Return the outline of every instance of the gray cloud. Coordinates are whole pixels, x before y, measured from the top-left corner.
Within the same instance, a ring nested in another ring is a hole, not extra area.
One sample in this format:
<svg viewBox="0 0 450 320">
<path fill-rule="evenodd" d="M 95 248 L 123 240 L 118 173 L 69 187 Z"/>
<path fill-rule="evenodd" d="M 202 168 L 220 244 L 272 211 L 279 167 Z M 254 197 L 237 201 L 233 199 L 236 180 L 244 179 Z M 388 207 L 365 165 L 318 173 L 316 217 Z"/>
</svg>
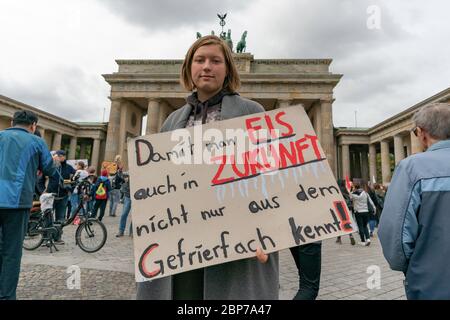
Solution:
<svg viewBox="0 0 450 320">
<path fill-rule="evenodd" d="M 274 58 L 332 58 L 331 71 L 345 75 L 335 89 L 334 120 L 336 126 L 354 126 L 354 111 L 358 110 L 358 126 L 372 126 L 383 120 L 432 95 L 449 86 L 450 69 L 442 67 L 448 62 L 449 46 L 445 41 L 449 34 L 447 24 L 442 22 L 442 6 L 449 7 L 442 0 L 440 9 L 424 12 L 415 1 L 397 7 L 385 1 L 350 1 L 330 1 L 320 0 L 313 3 L 303 0 L 294 2 L 288 8 L 283 2 L 275 4 L 258 18 L 271 23 L 262 24 L 262 30 L 252 30 L 250 37 L 256 59 L 269 53 Z M 367 20 L 370 15 L 366 9 L 374 4 L 380 8 L 381 29 L 367 29 Z M 279 12 L 275 16 L 272 12 Z"/>
<path fill-rule="evenodd" d="M 253 1 L 243 1 L 223 0 L 219 2 L 214 1 L 194 0 L 187 0 L 183 1 L 175 0 L 135 0 L 131 1 L 123 0 L 97 0 L 113 13 L 131 24 L 136 25 L 149 31 L 163 31 L 166 29 L 174 29 L 187 26 L 192 27 L 198 27 L 205 23 L 209 23 L 218 31 L 219 29 L 217 13 L 226 13 L 231 7 L 235 11 L 240 10 L 248 6 Z"/>
<path fill-rule="evenodd" d="M 250 36 L 256 37 L 252 42 L 258 58 L 265 55 L 267 51 L 272 51 L 273 57 L 298 58 L 332 58 L 331 72 L 345 75 L 335 90 L 334 116 L 335 124 L 351 126 L 354 124 L 354 110 L 358 110 L 359 125 L 370 126 L 405 108 L 406 100 L 402 88 L 411 85 L 406 79 L 414 79 L 417 71 L 415 64 L 416 58 L 405 58 L 412 49 L 416 36 L 407 30 L 396 18 L 399 13 L 386 6 L 384 1 L 353 1 L 349 0 L 339 1 L 330 1 L 320 0 L 313 3 L 303 0 L 294 2 L 288 7 L 282 2 L 272 6 L 270 11 L 264 12 L 259 19 L 272 22 L 262 25 L 263 31 L 253 30 Z M 381 29 L 369 29 L 366 24 L 370 14 L 366 9 L 375 4 L 380 10 L 380 21 Z M 270 14 L 277 11 L 278 15 Z"/>
<path fill-rule="evenodd" d="M 384 6 L 382 1 L 370 1 L 366 0 L 356 1 L 349 0 L 333 1 L 318 0 L 314 2 L 303 0 L 287 3 L 280 1 L 264 11 L 260 11 L 260 15 L 253 18 L 249 23 L 252 28 L 251 34 L 253 47 L 258 50 L 260 55 L 274 54 L 278 56 L 318 58 L 331 57 L 335 59 L 346 58 L 363 50 L 369 50 L 373 47 L 396 41 L 404 41 L 410 36 L 401 26 L 395 22 L 389 9 Z M 369 16 L 366 10 L 371 5 L 377 5 L 381 11 L 381 30 L 371 30 L 367 28 L 367 20 Z"/>
<path fill-rule="evenodd" d="M 334 123 L 338 126 L 352 126 L 354 122 L 354 110 L 358 110 L 358 125 L 371 126 L 448 87 L 450 77 L 449 44 L 447 40 L 450 36 L 446 14 L 450 6 L 447 1 L 431 0 L 432 5 L 426 7 L 416 0 L 401 3 L 384 0 L 318 0 L 274 1 L 266 0 L 238 1 L 226 0 L 219 2 L 186 0 L 150 1 L 96 0 L 100 7 L 87 2 L 82 9 L 88 12 L 81 21 L 81 28 L 65 29 L 48 28 L 35 36 L 43 46 L 31 53 L 26 45 L 18 46 L 21 35 L 29 36 L 28 32 L 15 33 L 16 18 L 2 29 L 8 31 L 1 36 L 16 49 L 16 56 L 9 55 L 0 72 L 0 91 L 11 98 L 44 108 L 48 111 L 75 121 L 100 121 L 104 106 L 109 107 L 109 86 L 99 74 L 115 72 L 116 64 L 104 63 L 119 58 L 150 58 L 142 47 L 160 58 L 182 58 L 184 51 L 195 37 L 194 31 L 198 30 L 203 34 L 219 30 L 217 12 L 228 12 L 226 29 L 231 28 L 235 45 L 244 30 L 248 30 L 247 49 L 256 59 L 273 58 L 332 58 L 331 72 L 345 75 L 334 91 Z M 30 78 L 38 79 L 39 85 L 26 84 L 14 71 L 24 69 L 21 59 L 31 60 L 49 62 L 46 75 L 38 75 L 39 71 L 30 64 L 26 69 Z M 366 23 L 369 16 L 366 10 L 371 5 L 377 5 L 381 10 L 381 30 L 368 30 Z M 55 39 L 63 33 L 65 37 L 72 39 L 79 36 L 75 51 L 60 45 Z M 111 12 L 101 21 L 95 18 L 105 13 L 105 8 Z M 72 67 L 56 68 L 55 64 L 63 65 L 69 60 Z M 139 32 L 129 26 L 139 26 Z M 72 55 L 78 49 L 80 54 Z M 74 36 L 73 30 L 80 32 Z"/>
<path fill-rule="evenodd" d="M 60 68 L 50 70 L 38 78 L 35 83 L 24 83 L 17 81 L 13 81 L 0 78 L 0 90 L 3 95 L 7 96 L 19 101 L 74 122 L 98 122 L 102 121 L 103 108 L 99 101 L 104 100 L 103 106 L 108 103 L 108 85 L 98 81 L 97 77 L 89 74 L 78 68 Z"/>
</svg>

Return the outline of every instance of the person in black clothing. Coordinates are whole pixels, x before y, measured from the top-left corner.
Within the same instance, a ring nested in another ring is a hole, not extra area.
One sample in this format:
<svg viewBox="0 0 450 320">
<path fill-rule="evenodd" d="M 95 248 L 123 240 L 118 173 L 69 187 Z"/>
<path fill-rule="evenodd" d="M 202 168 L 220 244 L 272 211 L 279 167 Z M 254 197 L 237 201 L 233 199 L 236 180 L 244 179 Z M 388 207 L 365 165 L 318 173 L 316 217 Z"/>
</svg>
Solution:
<svg viewBox="0 0 450 320">
<path fill-rule="evenodd" d="M 39 201 L 39 199 L 40 195 L 44 192 L 46 187 L 45 184 L 45 177 L 42 172 L 42 171 L 38 169 L 36 179 L 35 188 L 33 197 L 33 201 Z M 37 128 L 33 134 L 39 137 L 42 138 L 40 131 Z"/>
<path fill-rule="evenodd" d="M 109 208 L 109 216 L 114 217 L 116 216 L 116 212 L 119 201 L 120 203 L 121 196 L 120 191 L 121 187 L 124 182 L 123 173 L 121 168 L 119 168 L 115 174 L 110 178 L 111 183 L 111 187 L 112 189 L 109 196 L 110 203 Z"/>
<path fill-rule="evenodd" d="M 70 180 L 72 176 L 76 172 L 74 168 L 66 162 L 65 154 L 65 150 L 59 150 L 54 154 L 54 158 L 57 158 L 60 164 L 56 169 L 56 173 L 49 177 L 49 182 L 47 188 L 47 193 L 53 193 L 57 194 L 54 201 L 55 216 L 55 220 L 60 222 L 64 221 L 67 207 L 68 198 L 68 194 L 69 188 L 64 187 L 64 180 Z M 56 244 L 65 244 L 60 238 L 55 241 Z"/>
<path fill-rule="evenodd" d="M 87 168 L 88 176 L 86 179 L 91 183 L 91 189 L 89 193 L 90 194 L 91 194 L 97 180 L 97 176 L 95 174 L 96 171 L 94 167 L 92 166 L 91 166 Z M 92 213 L 94 208 L 95 201 L 95 197 L 90 196 L 88 201 L 87 204 L 87 211 L 89 217 Z"/>
<path fill-rule="evenodd" d="M 42 172 L 43 171 L 38 170 L 36 180 L 34 195 L 33 200 L 38 202 L 39 198 L 45 190 L 45 177 Z"/>
<path fill-rule="evenodd" d="M 321 255 L 322 241 L 311 243 L 290 248 L 291 253 L 293 257 L 298 270 L 299 280 L 299 289 L 293 300 L 315 300 L 319 292 L 321 271 Z"/>
<path fill-rule="evenodd" d="M 370 237 L 373 237 L 374 229 L 378 226 L 380 215 L 383 209 L 383 203 L 379 196 L 377 194 L 373 188 L 367 187 L 367 192 L 371 199 L 375 205 L 376 208 L 375 213 L 370 215 L 369 219 Z"/>
</svg>

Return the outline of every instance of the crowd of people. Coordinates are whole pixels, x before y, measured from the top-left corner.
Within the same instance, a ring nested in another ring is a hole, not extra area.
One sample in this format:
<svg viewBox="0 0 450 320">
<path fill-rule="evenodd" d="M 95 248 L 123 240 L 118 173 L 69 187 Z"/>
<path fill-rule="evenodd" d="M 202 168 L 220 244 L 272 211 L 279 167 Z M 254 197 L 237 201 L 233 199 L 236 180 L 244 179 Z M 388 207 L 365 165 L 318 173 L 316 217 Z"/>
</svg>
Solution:
<svg viewBox="0 0 450 320">
<path fill-rule="evenodd" d="M 374 237 L 375 228 L 378 227 L 379 221 L 383 208 L 385 195 L 387 191 L 387 187 L 376 183 L 372 184 L 360 179 L 354 183 L 350 182 L 350 189 L 346 185 L 346 181 L 341 178 L 338 182 L 340 190 L 353 217 L 357 224 L 353 226 L 358 232 L 361 240 L 360 244 L 364 246 L 369 246 L 373 237 Z M 349 235 L 351 245 L 355 245 L 356 242 L 352 234 Z M 335 243 L 342 244 L 342 237 L 338 236 Z"/>
<path fill-rule="evenodd" d="M 66 160 L 66 154 L 64 150 L 57 150 L 51 153 L 37 130 L 38 117 L 33 111 L 17 111 L 13 116 L 12 127 L 0 132 L 0 157 L 2 161 L 2 167 L 0 171 L 0 300 L 16 299 L 16 290 L 19 278 L 23 242 L 28 228 L 28 222 L 33 200 L 37 200 L 42 193 L 50 193 L 54 194 L 52 223 L 57 221 L 62 222 L 75 214 L 79 204 L 78 188 L 74 188 L 74 182 L 86 179 L 91 183 L 90 197 L 79 213 L 80 216 L 96 217 L 99 207 L 100 211 L 99 221 L 103 218 L 104 213 L 109 196 L 114 190 L 128 190 L 124 197 L 127 204 L 124 208 L 120 226 L 125 225 L 131 207 L 129 194 L 128 173 L 122 171 L 120 156 L 116 160 L 118 171 L 110 175 L 106 170 L 102 170 L 100 178 L 96 176 L 94 167 L 86 167 L 84 161 L 78 161 L 75 169 Z M 118 205 L 114 200 L 120 201 L 120 193 L 110 203 L 110 215 L 114 216 Z M 53 243 L 60 245 L 64 244 L 59 232 L 57 237 Z"/>
<path fill-rule="evenodd" d="M 395 170 L 388 192 L 384 186 L 357 181 L 348 190 L 344 181 L 339 181 L 340 190 L 356 220 L 361 245 L 370 246 L 376 226 L 384 254 L 392 269 L 404 272 L 406 294 L 409 299 L 450 299 L 450 232 L 450 217 L 449 212 L 450 196 L 450 104 L 427 105 L 414 115 L 415 128 L 413 132 L 427 151 L 402 160 Z M 0 179 L 0 299 L 15 299 L 24 239 L 33 196 L 36 190 L 55 193 L 55 220 L 61 221 L 76 212 L 78 198 L 76 193 L 63 182 L 68 180 L 89 179 L 93 185 L 85 211 L 92 216 L 102 221 L 109 201 L 109 216 L 115 217 L 118 203 L 123 201 L 123 209 L 116 237 L 123 237 L 131 205 L 129 177 L 121 165 L 120 156 L 115 159 L 117 170 L 112 176 L 104 168 L 96 178 L 94 167 L 87 168 L 83 162 L 78 162 L 76 169 L 67 164 L 64 150 L 57 150 L 52 157 L 44 141 L 35 134 L 38 117 L 30 111 L 20 111 L 14 114 L 11 128 L 0 132 L 0 158 L 2 162 Z M 263 112 L 264 108 L 259 103 L 241 97 L 238 93 L 240 78 L 229 47 L 218 37 L 212 35 L 199 38 L 187 52 L 181 71 L 181 83 L 191 93 L 185 105 L 170 114 L 162 126 L 162 132 Z M 137 299 L 235 299 L 278 299 L 279 289 L 278 253 L 265 254 L 259 247 L 254 257 L 211 266 L 137 284 Z M 322 245 L 320 241 L 291 248 L 291 252 L 299 273 L 299 289 L 294 299 L 315 299 L 319 292 L 321 269 Z M 356 243 L 354 236 L 349 234 L 351 245 Z M 343 244 L 340 236 L 336 243 Z M 57 243 L 63 244 L 62 239 L 56 239 Z"/>
<path fill-rule="evenodd" d="M 83 207 L 79 210 L 78 214 L 80 218 L 86 217 L 97 218 L 101 221 L 103 220 L 108 202 L 109 204 L 109 217 L 116 217 L 117 208 L 119 203 L 124 203 L 123 213 L 121 214 L 118 237 L 123 236 L 128 216 L 131 209 L 131 202 L 129 192 L 129 177 L 128 172 L 124 172 L 120 155 L 116 156 L 114 163 L 117 168 L 113 173 L 104 168 L 100 171 L 100 176 L 95 175 L 96 170 L 93 166 L 87 167 L 83 161 L 76 161 L 75 168 L 66 161 L 66 154 L 64 150 L 58 150 L 51 153 L 55 164 L 55 172 L 47 178 L 38 170 L 34 199 L 37 200 L 42 193 L 46 192 L 55 194 L 54 207 L 54 221 L 61 222 L 74 216 L 77 212 L 79 205 L 79 199 L 77 183 L 83 180 L 89 181 L 92 186 L 88 198 Z M 54 244 L 61 245 L 65 244 L 60 235 L 54 240 Z M 130 222 L 130 237 L 132 234 L 132 226 Z"/>
</svg>

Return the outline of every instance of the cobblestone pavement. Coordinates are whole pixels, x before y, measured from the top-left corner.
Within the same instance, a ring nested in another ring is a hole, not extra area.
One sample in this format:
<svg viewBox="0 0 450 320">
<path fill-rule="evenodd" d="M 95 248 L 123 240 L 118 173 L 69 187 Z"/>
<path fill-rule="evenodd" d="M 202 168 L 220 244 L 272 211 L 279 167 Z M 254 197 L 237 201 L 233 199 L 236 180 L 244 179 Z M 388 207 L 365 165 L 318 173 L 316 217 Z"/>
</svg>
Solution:
<svg viewBox="0 0 450 320">
<path fill-rule="evenodd" d="M 135 299 L 136 286 L 134 280 L 132 238 L 127 235 L 121 238 L 116 238 L 119 217 L 105 217 L 103 221 L 106 225 L 108 230 L 108 238 L 106 244 L 99 252 L 91 254 L 85 253 L 75 245 L 75 226 L 69 226 L 64 229 L 63 239 L 67 244 L 57 247 L 61 250 L 51 254 L 46 246 L 33 251 L 24 251 L 22 262 L 22 269 L 17 292 L 18 299 Z M 382 255 L 378 239 L 374 238 L 370 247 L 364 247 L 359 245 L 351 246 L 348 237 L 342 237 L 343 245 L 336 244 L 334 239 L 323 241 L 321 287 L 318 299 L 353 299 L 357 300 L 366 299 L 406 299 L 402 283 L 403 274 L 391 271 Z M 280 253 L 280 299 L 292 299 L 298 287 L 297 269 L 288 249 Z M 74 285 L 72 274 L 73 270 L 68 268 L 74 265 L 80 267 L 80 288 L 67 289 Z M 368 289 L 368 281 L 378 273 L 381 280 L 379 288 Z M 120 205 L 117 212 L 121 212 Z"/>
<path fill-rule="evenodd" d="M 370 246 L 366 247 L 359 245 L 358 240 L 356 245 L 352 246 L 348 236 L 342 237 L 342 245 L 336 244 L 335 239 L 331 239 L 323 241 L 322 252 L 322 262 L 321 283 L 318 300 L 389 300 L 406 299 L 403 284 L 403 273 L 390 270 L 388 265 L 382 254 L 381 246 L 377 238 L 373 238 Z M 296 294 L 298 287 L 298 282 L 297 269 L 291 256 L 289 250 L 284 250 L 280 256 L 280 299 L 291 299 Z M 378 273 L 379 277 L 379 286 L 372 280 Z M 355 239 L 359 239 L 359 235 L 355 234 Z"/>
</svg>

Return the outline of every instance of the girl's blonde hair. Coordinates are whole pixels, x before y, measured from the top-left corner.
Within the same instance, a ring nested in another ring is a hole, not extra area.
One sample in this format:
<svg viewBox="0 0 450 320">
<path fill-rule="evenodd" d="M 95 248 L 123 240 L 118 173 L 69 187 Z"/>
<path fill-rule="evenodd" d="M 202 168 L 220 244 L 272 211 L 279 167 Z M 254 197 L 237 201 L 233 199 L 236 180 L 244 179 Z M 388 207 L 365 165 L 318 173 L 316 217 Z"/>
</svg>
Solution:
<svg viewBox="0 0 450 320">
<path fill-rule="evenodd" d="M 209 35 L 200 38 L 192 44 L 187 53 L 181 69 L 180 82 L 183 87 L 189 91 L 193 91 L 195 89 L 195 85 L 192 79 L 191 71 L 191 67 L 193 59 L 195 53 L 200 47 L 208 45 L 217 45 L 221 47 L 225 60 L 227 74 L 224 81 L 223 88 L 231 92 L 235 92 L 239 89 L 240 85 L 240 78 L 235 64 L 233 59 L 231 50 L 225 42 L 218 37 L 213 35 Z"/>
</svg>

